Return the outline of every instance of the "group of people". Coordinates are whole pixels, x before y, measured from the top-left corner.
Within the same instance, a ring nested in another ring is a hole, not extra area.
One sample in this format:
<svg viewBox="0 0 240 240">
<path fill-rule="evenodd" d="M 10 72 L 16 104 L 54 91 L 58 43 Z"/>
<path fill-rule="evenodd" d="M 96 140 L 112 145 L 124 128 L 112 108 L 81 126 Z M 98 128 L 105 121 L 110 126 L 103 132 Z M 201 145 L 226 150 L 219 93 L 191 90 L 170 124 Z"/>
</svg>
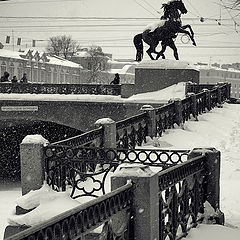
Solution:
<svg viewBox="0 0 240 240">
<path fill-rule="evenodd" d="M 9 79 L 10 74 L 8 72 L 4 72 L 3 76 L 1 76 L 0 81 L 1 82 L 7 82 L 11 81 Z M 20 83 L 27 83 L 28 81 L 27 82 L 27 77 L 26 73 L 24 73 L 22 78 L 20 79 Z M 17 83 L 18 81 L 17 77 L 15 76 L 13 76 L 13 78 L 11 80 L 12 83 Z"/>
</svg>

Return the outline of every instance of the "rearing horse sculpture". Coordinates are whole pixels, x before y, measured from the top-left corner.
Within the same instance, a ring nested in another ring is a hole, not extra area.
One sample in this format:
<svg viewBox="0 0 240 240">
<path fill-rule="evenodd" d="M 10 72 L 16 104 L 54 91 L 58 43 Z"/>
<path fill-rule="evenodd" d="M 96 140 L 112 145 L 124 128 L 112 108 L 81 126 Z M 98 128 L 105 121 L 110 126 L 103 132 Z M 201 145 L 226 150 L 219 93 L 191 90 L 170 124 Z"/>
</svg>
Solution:
<svg viewBox="0 0 240 240">
<path fill-rule="evenodd" d="M 154 26 L 149 24 L 146 29 L 142 33 L 135 35 L 133 41 L 137 51 L 136 57 L 136 61 L 141 61 L 143 56 L 143 41 L 151 47 L 146 51 L 152 60 L 154 60 L 152 53 L 158 54 L 156 58 L 157 60 L 161 55 L 164 56 L 163 53 L 168 45 L 170 47 L 173 49 L 175 58 L 178 59 L 177 49 L 173 40 L 177 36 L 176 33 L 183 33 L 188 35 L 192 41 L 193 45 L 197 46 L 194 39 L 194 33 L 190 25 L 186 25 L 182 26 L 181 19 L 180 20 L 181 14 L 187 14 L 187 9 L 186 9 L 182 0 L 174 0 L 167 3 L 168 4 L 163 4 L 164 11 L 164 15 L 162 16 L 160 21 Z M 156 47 L 157 47 L 160 41 L 162 41 L 162 50 L 159 52 L 156 51 Z M 185 30 L 188 27 L 189 31 Z M 180 15 L 179 10 L 181 13 Z"/>
</svg>

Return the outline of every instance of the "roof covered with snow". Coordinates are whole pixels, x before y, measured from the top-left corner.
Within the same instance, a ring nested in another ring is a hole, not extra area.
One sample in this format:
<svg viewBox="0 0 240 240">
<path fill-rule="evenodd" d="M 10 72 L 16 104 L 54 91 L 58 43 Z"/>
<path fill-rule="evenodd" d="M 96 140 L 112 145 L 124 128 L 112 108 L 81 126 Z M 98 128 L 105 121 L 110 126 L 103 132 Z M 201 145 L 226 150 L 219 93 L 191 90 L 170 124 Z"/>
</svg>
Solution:
<svg viewBox="0 0 240 240">
<path fill-rule="evenodd" d="M 47 56 L 47 59 L 50 60 L 46 63 L 51 64 L 65 66 L 67 67 L 82 68 L 82 66 L 78 64 L 62 58 L 57 56 Z M 25 50 L 25 52 L 12 51 L 10 50 L 0 49 L 0 57 L 10 58 L 17 59 L 25 60 L 22 56 L 27 54 L 30 51 L 28 50 L 30 49 Z M 35 55 L 37 51 L 36 50 L 30 50 L 31 51 L 32 51 L 32 56 L 33 54 Z M 44 54 L 40 52 L 39 52 L 40 55 Z"/>
</svg>

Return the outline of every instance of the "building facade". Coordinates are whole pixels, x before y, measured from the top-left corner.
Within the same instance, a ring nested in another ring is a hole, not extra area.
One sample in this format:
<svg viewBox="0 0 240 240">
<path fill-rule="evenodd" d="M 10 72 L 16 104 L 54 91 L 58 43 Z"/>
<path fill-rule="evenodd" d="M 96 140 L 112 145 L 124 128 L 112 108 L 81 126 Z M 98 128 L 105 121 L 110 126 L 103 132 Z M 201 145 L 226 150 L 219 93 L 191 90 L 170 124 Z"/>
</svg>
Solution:
<svg viewBox="0 0 240 240">
<path fill-rule="evenodd" d="M 35 83 L 80 83 L 80 78 L 82 67 L 78 64 L 72 62 L 61 58 L 48 56 L 44 53 L 39 53 L 38 51 L 30 50 L 30 49 L 23 52 L 19 52 L 1 49 L 0 52 L 0 71 L 1 77 L 6 70 L 10 75 L 9 80 L 11 80 L 13 76 L 17 76 L 17 79 L 20 80 L 25 72 L 27 75 L 28 82 Z"/>
<path fill-rule="evenodd" d="M 228 70 L 215 67 L 210 67 L 206 65 L 207 66 L 199 66 L 200 74 L 200 83 L 204 83 L 213 84 L 220 82 L 226 82 L 231 83 L 231 97 L 238 98 L 240 98 L 240 71 L 233 69 L 228 69 Z"/>
</svg>

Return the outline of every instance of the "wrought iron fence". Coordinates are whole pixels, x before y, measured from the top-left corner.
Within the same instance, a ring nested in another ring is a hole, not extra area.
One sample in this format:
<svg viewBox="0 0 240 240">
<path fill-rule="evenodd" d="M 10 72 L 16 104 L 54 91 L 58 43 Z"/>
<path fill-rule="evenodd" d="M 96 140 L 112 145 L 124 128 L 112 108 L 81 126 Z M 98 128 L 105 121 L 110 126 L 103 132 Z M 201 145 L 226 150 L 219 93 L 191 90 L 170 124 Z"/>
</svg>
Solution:
<svg viewBox="0 0 240 240">
<path fill-rule="evenodd" d="M 203 204 L 206 200 L 204 190 L 204 180 L 206 173 L 205 166 L 206 156 L 200 156 L 186 162 L 170 168 L 159 173 L 159 218 L 160 216 L 159 225 L 160 240 L 171 239 L 180 239 L 187 236 L 187 232 L 193 227 L 195 227 L 200 219 L 198 215 L 199 213 L 203 213 L 204 209 Z"/>
<path fill-rule="evenodd" d="M 42 94 L 85 94 L 106 95 L 121 95 L 121 85 L 114 85 L 92 84 L 56 84 L 36 83 L 1 83 L 0 86 L 0 93 L 21 93 Z"/>
<path fill-rule="evenodd" d="M 97 197 L 106 193 L 108 186 L 106 182 L 108 176 L 112 174 L 121 163 L 138 163 L 158 168 L 158 171 L 180 163 L 186 161 L 189 151 L 185 150 L 166 150 L 144 149 L 121 149 L 81 147 L 75 147 L 55 145 L 47 145 L 44 150 L 47 180 L 48 184 L 52 186 L 52 188 L 58 191 L 64 191 L 68 188 L 71 192 L 71 198 L 86 197 Z"/>
<path fill-rule="evenodd" d="M 190 118 L 192 113 L 193 105 L 192 107 L 192 102 L 190 97 L 186 97 L 186 98 L 182 100 L 182 119 L 184 124 L 186 120 L 187 122 Z"/>
<path fill-rule="evenodd" d="M 203 92 L 196 94 L 196 111 L 197 115 L 200 114 L 204 113 L 206 109 L 206 92 Z"/>
<path fill-rule="evenodd" d="M 147 113 L 143 113 L 138 115 L 116 122 L 116 135 L 117 147 L 120 148 L 135 148 L 136 145 L 141 146 L 144 141 L 146 144 L 146 138 L 148 134 L 148 117 Z"/>
<path fill-rule="evenodd" d="M 91 240 L 104 239 L 109 240 L 113 239 L 132 240 L 133 238 L 131 229 L 133 229 L 131 208 L 132 202 L 132 184 L 128 182 L 128 184 L 96 199 L 92 200 L 77 207 L 48 220 L 42 224 L 37 225 L 24 230 L 19 233 L 8 238 L 5 240 L 35 240 L 44 239 L 55 240 L 53 239 L 61 240 L 72 239 Z M 102 228 L 96 233 L 92 232 L 97 228 Z M 118 220 L 118 224 L 115 224 L 114 216 Z M 122 218 L 119 218 L 119 213 Z"/>
<path fill-rule="evenodd" d="M 102 147 L 103 143 L 103 127 L 98 127 L 100 128 L 95 129 L 77 136 L 60 141 L 53 143 L 55 145 L 63 145 L 75 147 L 80 146 L 91 146 Z"/>
<path fill-rule="evenodd" d="M 162 136 L 162 133 L 165 132 L 166 129 L 169 129 L 174 127 L 174 123 L 176 123 L 175 113 L 176 115 L 174 103 L 171 103 L 157 109 L 156 110 L 156 129 L 158 136 Z"/>
<path fill-rule="evenodd" d="M 187 83 L 186 86 L 186 93 L 187 93 L 191 92 L 196 94 L 200 92 L 204 89 L 212 90 L 213 89 L 216 87 L 216 84 L 199 84 L 191 83 Z"/>
</svg>

